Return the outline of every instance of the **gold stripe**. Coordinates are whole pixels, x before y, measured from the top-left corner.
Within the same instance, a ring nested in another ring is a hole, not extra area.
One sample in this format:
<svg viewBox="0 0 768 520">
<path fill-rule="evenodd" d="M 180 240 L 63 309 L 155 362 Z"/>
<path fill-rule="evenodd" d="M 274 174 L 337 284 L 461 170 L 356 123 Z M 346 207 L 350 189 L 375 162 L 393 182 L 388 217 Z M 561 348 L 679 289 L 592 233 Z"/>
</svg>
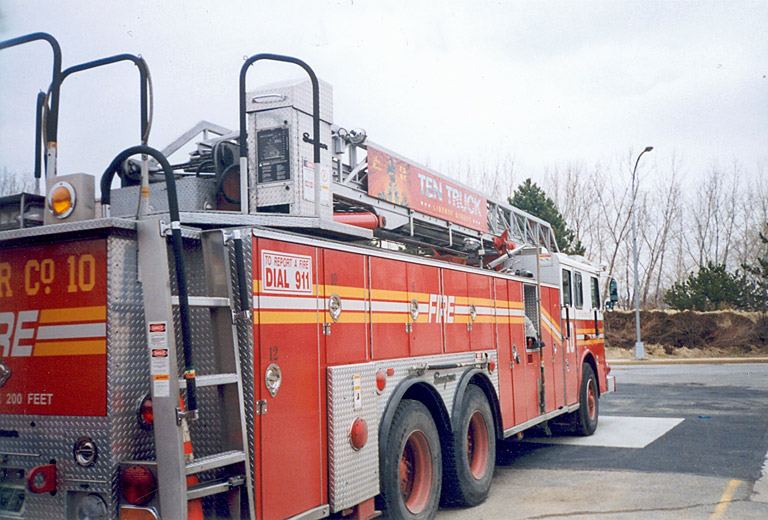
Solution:
<svg viewBox="0 0 768 520">
<path fill-rule="evenodd" d="M 353 299 L 367 298 L 367 290 L 361 287 L 342 286 L 326 285 L 323 286 L 325 295 L 328 296 L 335 293 L 342 298 L 355 298 Z"/>
<path fill-rule="evenodd" d="M 318 316 L 317 311 L 259 311 L 259 317 L 260 323 L 265 325 L 274 324 L 314 324 L 318 323 Z"/>
<path fill-rule="evenodd" d="M 39 342 L 34 344 L 34 356 L 62 356 L 81 355 L 106 354 L 106 339 L 103 340 L 64 341 L 48 342 Z"/>
<path fill-rule="evenodd" d="M 410 319 L 410 314 L 404 313 L 374 313 L 372 316 L 372 323 L 406 323 Z"/>
<path fill-rule="evenodd" d="M 353 312 L 347 311 L 341 313 L 337 322 L 335 323 L 344 324 L 346 323 L 353 324 L 367 323 L 366 317 L 366 313 L 362 312 Z M 334 323 L 329 313 L 326 311 L 324 318 L 326 323 Z"/>
<path fill-rule="evenodd" d="M 39 324 L 54 323 L 73 322 L 106 321 L 106 306 L 92 306 L 90 307 L 78 307 L 55 309 L 47 309 L 41 310 Z"/>
<path fill-rule="evenodd" d="M 557 320 L 553 319 L 544 309 L 542 306 L 541 311 L 544 316 L 551 324 L 554 328 L 557 334 L 558 335 L 562 335 L 561 329 L 559 325 L 559 319 Z"/>
<path fill-rule="evenodd" d="M 405 301 L 409 301 L 407 292 L 403 291 L 380 289 L 371 289 L 370 293 L 372 299 L 377 300 L 386 300 Z"/>
</svg>

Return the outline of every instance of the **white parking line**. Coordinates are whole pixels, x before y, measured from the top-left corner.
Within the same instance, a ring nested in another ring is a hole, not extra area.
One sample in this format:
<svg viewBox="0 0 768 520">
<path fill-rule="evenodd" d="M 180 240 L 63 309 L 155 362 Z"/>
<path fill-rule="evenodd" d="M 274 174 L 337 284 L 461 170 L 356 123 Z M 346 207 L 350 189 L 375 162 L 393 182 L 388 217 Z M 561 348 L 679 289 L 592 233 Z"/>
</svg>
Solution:
<svg viewBox="0 0 768 520">
<path fill-rule="evenodd" d="M 683 421 L 683 418 L 628 417 L 623 416 L 600 416 L 598 427 L 594 435 L 586 437 L 565 436 L 549 437 L 526 437 L 525 441 L 538 443 L 627 448 L 644 448 L 671 430 Z M 766 490 L 766 498 L 768 501 L 768 484 Z"/>
</svg>

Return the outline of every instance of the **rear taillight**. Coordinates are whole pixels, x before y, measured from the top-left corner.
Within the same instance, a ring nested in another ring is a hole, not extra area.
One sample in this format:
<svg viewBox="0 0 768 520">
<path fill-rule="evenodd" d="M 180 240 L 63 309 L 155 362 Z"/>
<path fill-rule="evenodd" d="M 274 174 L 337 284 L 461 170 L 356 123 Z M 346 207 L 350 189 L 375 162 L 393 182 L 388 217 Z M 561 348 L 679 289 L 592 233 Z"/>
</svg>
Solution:
<svg viewBox="0 0 768 520">
<path fill-rule="evenodd" d="M 138 422 L 141 427 L 148 430 L 152 428 L 154 420 L 153 415 L 153 406 L 151 396 L 147 395 L 139 404 L 139 408 L 137 414 Z"/>
<path fill-rule="evenodd" d="M 133 505 L 144 505 L 151 501 L 156 491 L 157 487 L 155 477 L 149 469 L 143 466 L 134 465 L 124 470 L 120 477 L 120 488 L 123 498 L 129 503 Z"/>
</svg>

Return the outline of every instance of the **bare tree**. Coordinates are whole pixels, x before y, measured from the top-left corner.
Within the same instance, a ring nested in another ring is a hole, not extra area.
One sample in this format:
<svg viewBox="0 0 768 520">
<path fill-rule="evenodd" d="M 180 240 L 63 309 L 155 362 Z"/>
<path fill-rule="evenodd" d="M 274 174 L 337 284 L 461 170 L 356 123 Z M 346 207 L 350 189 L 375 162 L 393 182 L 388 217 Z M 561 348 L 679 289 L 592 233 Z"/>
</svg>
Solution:
<svg viewBox="0 0 768 520">
<path fill-rule="evenodd" d="M 34 186 L 34 181 L 31 175 L 22 175 L 18 173 L 9 171 L 6 167 L 2 167 L 2 172 L 0 172 L 0 196 L 18 193 L 25 191 L 31 191 Z"/>
</svg>

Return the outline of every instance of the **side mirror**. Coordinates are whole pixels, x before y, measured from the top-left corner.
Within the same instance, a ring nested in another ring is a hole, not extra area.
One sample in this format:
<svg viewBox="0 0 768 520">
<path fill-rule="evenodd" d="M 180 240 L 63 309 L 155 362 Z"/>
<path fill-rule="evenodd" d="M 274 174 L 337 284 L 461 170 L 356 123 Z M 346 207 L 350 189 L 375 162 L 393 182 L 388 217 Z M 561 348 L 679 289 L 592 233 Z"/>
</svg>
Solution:
<svg viewBox="0 0 768 520">
<path fill-rule="evenodd" d="M 605 306 L 606 310 L 613 310 L 614 306 L 618 301 L 618 288 L 617 283 L 615 279 L 611 279 L 609 283 L 609 298 L 607 302 L 606 300 Z"/>
</svg>

